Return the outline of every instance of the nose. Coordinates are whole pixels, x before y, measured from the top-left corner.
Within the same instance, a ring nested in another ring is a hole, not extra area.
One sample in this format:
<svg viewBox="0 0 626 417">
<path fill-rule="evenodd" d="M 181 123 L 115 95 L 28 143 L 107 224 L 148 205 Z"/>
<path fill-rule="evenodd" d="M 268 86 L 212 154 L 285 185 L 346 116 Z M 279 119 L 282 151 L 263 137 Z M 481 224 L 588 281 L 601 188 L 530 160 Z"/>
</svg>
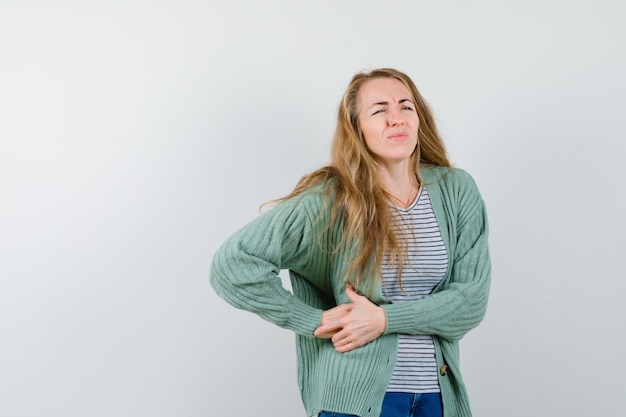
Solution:
<svg viewBox="0 0 626 417">
<path fill-rule="evenodd" d="M 396 110 L 388 112 L 388 122 L 390 126 L 396 126 L 401 125 L 405 122 L 400 111 Z"/>
</svg>

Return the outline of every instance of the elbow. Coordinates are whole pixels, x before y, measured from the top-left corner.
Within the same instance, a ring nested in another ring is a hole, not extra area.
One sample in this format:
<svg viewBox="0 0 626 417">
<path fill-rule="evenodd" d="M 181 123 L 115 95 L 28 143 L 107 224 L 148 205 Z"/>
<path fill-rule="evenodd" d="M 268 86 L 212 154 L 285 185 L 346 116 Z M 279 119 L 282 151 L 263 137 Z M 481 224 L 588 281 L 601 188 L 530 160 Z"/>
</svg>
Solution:
<svg viewBox="0 0 626 417">
<path fill-rule="evenodd" d="M 463 319 L 458 321 L 455 326 L 448 331 L 445 335 L 442 335 L 442 337 L 448 340 L 457 342 L 461 340 L 464 336 L 479 325 L 483 320 L 485 316 L 486 312 L 486 303 L 485 305 L 478 307 L 474 309 L 473 314 L 465 316 Z"/>
<path fill-rule="evenodd" d="M 230 287 L 232 287 L 232 283 L 223 267 L 220 266 L 219 263 L 215 262 L 215 257 L 209 269 L 209 282 L 212 288 L 219 297 L 224 298 L 225 293 L 228 293 Z"/>
</svg>

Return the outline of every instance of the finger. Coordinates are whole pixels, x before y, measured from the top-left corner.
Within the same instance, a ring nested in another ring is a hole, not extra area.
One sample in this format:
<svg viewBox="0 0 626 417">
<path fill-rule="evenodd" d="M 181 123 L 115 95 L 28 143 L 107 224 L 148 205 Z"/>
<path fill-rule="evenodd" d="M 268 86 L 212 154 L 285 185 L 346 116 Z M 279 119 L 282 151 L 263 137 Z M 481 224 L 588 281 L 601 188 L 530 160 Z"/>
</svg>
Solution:
<svg viewBox="0 0 626 417">
<path fill-rule="evenodd" d="M 318 338 L 326 339 L 330 339 L 334 336 L 335 332 L 333 331 L 321 331 L 318 329 L 314 331 L 314 336 Z"/>
<path fill-rule="evenodd" d="M 315 337 L 330 337 L 335 334 L 340 329 L 336 326 L 324 325 L 320 325 L 314 332 Z"/>
<path fill-rule="evenodd" d="M 344 329 L 337 331 L 331 338 L 334 345 L 342 345 L 348 342 L 349 340 L 349 333 Z"/>
<path fill-rule="evenodd" d="M 351 303 L 345 303 L 347 304 L 342 304 L 332 308 L 323 312 L 323 318 L 327 318 L 329 319 L 342 317 L 349 313 L 355 306 Z"/>
<path fill-rule="evenodd" d="M 323 327 L 328 329 L 329 330 L 333 330 L 341 328 L 345 325 L 345 318 L 346 314 L 339 316 L 331 316 L 323 317 L 323 318 L 318 327 Z"/>
<path fill-rule="evenodd" d="M 360 346 L 361 345 L 356 342 L 347 342 L 339 345 L 335 344 L 334 343 L 335 350 L 340 353 L 345 353 L 360 347 Z"/>
<path fill-rule="evenodd" d="M 326 310 L 329 312 L 334 316 L 344 316 L 351 311 L 354 307 L 355 306 L 351 303 L 346 303 L 335 307 L 330 310 Z"/>
<path fill-rule="evenodd" d="M 339 353 L 345 353 L 350 351 L 356 348 L 357 347 L 354 347 L 346 345 L 346 346 L 339 347 L 335 347 L 335 350 Z"/>
<path fill-rule="evenodd" d="M 346 294 L 347 296 L 353 303 L 358 301 L 359 300 L 361 296 L 350 286 L 346 286 Z"/>
</svg>

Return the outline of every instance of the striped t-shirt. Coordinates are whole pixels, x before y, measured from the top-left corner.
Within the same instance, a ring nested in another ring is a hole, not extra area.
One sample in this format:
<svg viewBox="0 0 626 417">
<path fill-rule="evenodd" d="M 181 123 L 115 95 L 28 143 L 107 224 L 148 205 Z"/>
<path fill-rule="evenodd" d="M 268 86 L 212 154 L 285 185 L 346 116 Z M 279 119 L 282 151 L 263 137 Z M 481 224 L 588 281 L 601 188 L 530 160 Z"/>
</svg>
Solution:
<svg viewBox="0 0 626 417">
<path fill-rule="evenodd" d="M 448 256 L 426 189 L 422 186 L 415 200 L 408 208 L 391 207 L 395 220 L 395 229 L 398 236 L 406 242 L 407 248 L 403 261 L 401 288 L 397 281 L 398 266 L 389 263 L 389 257 L 384 260 L 382 270 L 384 293 L 387 299 L 395 303 L 419 299 L 423 296 L 431 293 L 447 272 Z M 399 334 L 397 361 L 391 380 L 387 388 L 387 392 L 431 393 L 440 392 L 433 340 L 430 335 L 419 335 Z"/>
</svg>

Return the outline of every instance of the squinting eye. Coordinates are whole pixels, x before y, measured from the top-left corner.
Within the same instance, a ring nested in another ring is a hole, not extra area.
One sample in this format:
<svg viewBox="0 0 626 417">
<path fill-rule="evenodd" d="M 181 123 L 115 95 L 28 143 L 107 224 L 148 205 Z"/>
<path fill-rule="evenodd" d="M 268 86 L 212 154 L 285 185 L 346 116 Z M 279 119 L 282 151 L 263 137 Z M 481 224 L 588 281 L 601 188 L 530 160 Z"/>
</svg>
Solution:
<svg viewBox="0 0 626 417">
<path fill-rule="evenodd" d="M 407 110 L 413 111 L 414 109 L 408 106 L 405 106 L 404 109 Z"/>
<path fill-rule="evenodd" d="M 380 109 L 372 113 L 372 115 L 377 115 L 375 114 L 381 113 L 385 110 L 384 109 Z"/>
</svg>

